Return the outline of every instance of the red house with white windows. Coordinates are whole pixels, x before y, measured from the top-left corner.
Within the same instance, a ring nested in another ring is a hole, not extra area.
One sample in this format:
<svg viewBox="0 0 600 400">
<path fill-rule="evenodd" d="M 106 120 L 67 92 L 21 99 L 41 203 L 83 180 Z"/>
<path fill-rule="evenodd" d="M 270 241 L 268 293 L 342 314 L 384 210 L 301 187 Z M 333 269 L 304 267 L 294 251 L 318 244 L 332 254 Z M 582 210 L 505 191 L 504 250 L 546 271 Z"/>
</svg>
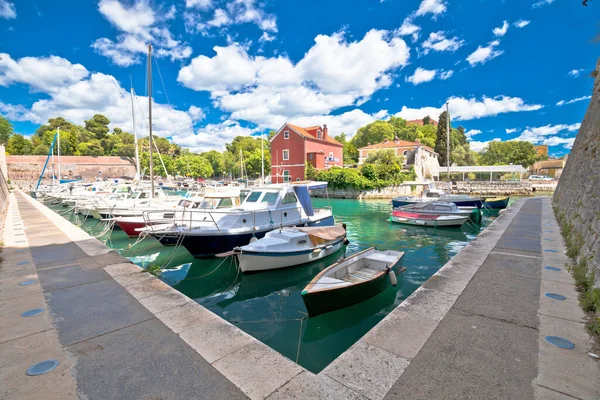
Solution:
<svg viewBox="0 0 600 400">
<path fill-rule="evenodd" d="M 304 180 L 305 174 L 305 166 L 307 162 L 311 164 L 317 169 L 326 169 L 336 166 L 343 166 L 343 145 L 330 136 L 326 125 L 320 126 L 300 127 L 286 122 L 271 140 L 271 169 L 272 183 L 279 183 Z"/>
</svg>

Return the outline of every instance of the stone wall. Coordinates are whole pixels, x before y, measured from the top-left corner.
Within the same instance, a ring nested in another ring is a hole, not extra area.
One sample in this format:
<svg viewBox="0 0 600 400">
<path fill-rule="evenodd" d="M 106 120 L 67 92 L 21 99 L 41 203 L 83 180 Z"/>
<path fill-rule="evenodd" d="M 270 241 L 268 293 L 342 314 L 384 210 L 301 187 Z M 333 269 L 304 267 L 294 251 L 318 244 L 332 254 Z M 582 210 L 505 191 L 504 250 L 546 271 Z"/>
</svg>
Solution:
<svg viewBox="0 0 600 400">
<path fill-rule="evenodd" d="M 535 186 L 528 182 L 523 181 L 519 182 L 491 181 L 474 181 L 468 182 L 462 181 L 458 181 L 452 187 L 451 193 L 456 194 L 466 194 L 476 196 L 481 195 L 485 196 L 496 195 L 522 195 L 524 196 L 533 194 L 540 189 L 540 186 L 536 184 Z M 436 185 L 438 188 L 445 189 L 449 188 L 447 182 L 437 182 Z"/>
<path fill-rule="evenodd" d="M 61 159 L 61 175 L 72 178 L 78 175 L 89 180 L 97 177 L 106 178 L 125 176 L 133 177 L 135 174 L 135 167 L 129 159 L 123 157 L 109 156 L 100 157 L 82 156 L 63 156 Z M 24 181 L 37 180 L 41 172 L 46 161 L 47 156 L 8 156 L 7 160 L 8 168 L 8 178 L 17 181 Z M 49 163 L 44 176 L 50 178 L 52 175 L 52 165 Z M 55 156 L 55 168 L 57 169 L 57 159 Z"/>
<path fill-rule="evenodd" d="M 579 247 L 577 262 L 587 261 L 588 271 L 595 271 L 596 286 L 600 288 L 600 58 L 596 67 L 596 76 L 591 100 L 570 154 L 553 197 L 553 205 L 558 218 L 562 225 L 569 224 L 571 228 L 567 240 L 572 246 Z"/>
</svg>

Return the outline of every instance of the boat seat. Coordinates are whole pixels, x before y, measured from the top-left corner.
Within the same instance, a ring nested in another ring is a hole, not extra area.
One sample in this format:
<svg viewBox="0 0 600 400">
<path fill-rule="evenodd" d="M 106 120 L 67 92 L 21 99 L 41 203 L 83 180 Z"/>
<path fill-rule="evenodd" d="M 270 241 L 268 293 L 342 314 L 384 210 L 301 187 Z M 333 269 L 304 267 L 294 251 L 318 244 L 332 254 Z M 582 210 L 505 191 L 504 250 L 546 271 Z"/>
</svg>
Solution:
<svg viewBox="0 0 600 400">
<path fill-rule="evenodd" d="M 342 279 L 347 282 L 351 282 L 353 283 L 366 281 L 372 279 L 372 277 L 378 273 L 379 271 L 367 268 L 363 268 L 347 275 Z"/>
<path fill-rule="evenodd" d="M 322 288 L 333 287 L 346 286 L 350 284 L 351 282 L 325 276 L 319 279 L 318 283 L 315 284 L 315 288 L 322 289 Z"/>
<path fill-rule="evenodd" d="M 390 255 L 383 254 L 379 253 L 374 253 L 364 257 L 367 259 L 377 261 L 382 261 L 388 263 L 390 262 Z"/>
</svg>

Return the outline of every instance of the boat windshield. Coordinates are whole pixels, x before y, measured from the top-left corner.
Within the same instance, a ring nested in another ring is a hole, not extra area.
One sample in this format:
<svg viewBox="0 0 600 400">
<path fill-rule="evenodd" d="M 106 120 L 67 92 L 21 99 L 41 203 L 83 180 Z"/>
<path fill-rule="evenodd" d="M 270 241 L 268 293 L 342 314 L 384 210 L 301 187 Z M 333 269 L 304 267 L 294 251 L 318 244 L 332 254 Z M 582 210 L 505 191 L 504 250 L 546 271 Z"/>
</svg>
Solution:
<svg viewBox="0 0 600 400">
<path fill-rule="evenodd" d="M 260 197 L 261 197 L 262 193 L 261 191 L 254 191 L 250 193 L 245 200 L 245 202 L 249 202 L 253 203 L 257 202 Z"/>
<path fill-rule="evenodd" d="M 278 193 L 276 192 L 266 192 L 261 201 L 261 203 L 266 203 L 269 205 L 274 205 L 276 202 L 278 197 Z"/>
</svg>

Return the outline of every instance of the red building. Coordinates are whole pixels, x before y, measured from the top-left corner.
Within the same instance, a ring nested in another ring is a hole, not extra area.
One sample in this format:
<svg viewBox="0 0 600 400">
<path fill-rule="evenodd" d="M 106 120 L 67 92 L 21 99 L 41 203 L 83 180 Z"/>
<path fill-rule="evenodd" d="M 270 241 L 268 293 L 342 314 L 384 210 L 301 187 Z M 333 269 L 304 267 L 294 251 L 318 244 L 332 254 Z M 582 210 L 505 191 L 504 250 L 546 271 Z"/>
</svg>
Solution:
<svg viewBox="0 0 600 400">
<path fill-rule="evenodd" d="M 321 126 L 301 127 L 287 123 L 282 126 L 271 140 L 271 174 L 273 183 L 304 180 L 306 162 L 311 163 L 316 169 L 325 169 L 343 165 L 343 145 L 330 136 L 326 125 Z"/>
</svg>

